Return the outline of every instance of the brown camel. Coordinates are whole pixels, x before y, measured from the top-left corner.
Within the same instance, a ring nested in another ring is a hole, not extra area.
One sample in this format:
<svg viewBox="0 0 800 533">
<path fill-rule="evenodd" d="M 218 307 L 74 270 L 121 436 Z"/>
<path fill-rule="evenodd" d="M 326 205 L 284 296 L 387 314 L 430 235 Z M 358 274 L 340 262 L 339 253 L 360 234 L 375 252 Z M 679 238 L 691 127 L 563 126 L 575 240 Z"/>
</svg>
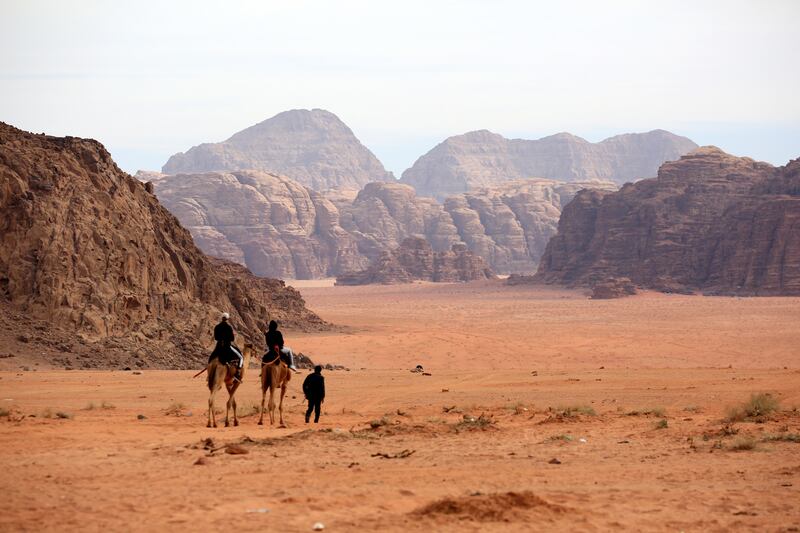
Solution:
<svg viewBox="0 0 800 533">
<path fill-rule="evenodd" d="M 263 426 L 264 405 L 266 393 L 268 389 L 270 394 L 268 407 L 269 411 L 270 425 L 274 425 L 275 411 L 275 407 L 274 394 L 276 389 L 280 387 L 279 416 L 281 429 L 286 427 L 283 417 L 283 402 L 291 376 L 291 372 L 288 367 L 288 365 L 281 360 L 280 355 L 276 355 L 272 361 L 268 362 L 262 362 L 261 377 L 261 383 L 262 395 L 260 416 L 258 424 Z M 270 356 L 274 353 L 280 353 L 277 349 L 273 352 L 270 352 Z"/>
<path fill-rule="evenodd" d="M 209 407 L 208 412 L 208 420 L 207 427 L 217 427 L 216 419 L 214 411 L 214 403 L 216 394 L 224 383 L 228 392 L 229 396 L 226 406 L 225 426 L 229 427 L 229 412 L 232 406 L 233 408 L 234 427 L 239 425 L 236 409 L 235 393 L 244 378 L 244 374 L 250 362 L 251 357 L 253 353 L 253 345 L 245 342 L 243 352 L 244 363 L 238 379 L 234 379 L 236 375 L 237 369 L 234 364 L 222 364 L 216 357 L 211 360 L 207 366 L 208 380 L 208 386 L 210 393 L 208 403 Z"/>
</svg>

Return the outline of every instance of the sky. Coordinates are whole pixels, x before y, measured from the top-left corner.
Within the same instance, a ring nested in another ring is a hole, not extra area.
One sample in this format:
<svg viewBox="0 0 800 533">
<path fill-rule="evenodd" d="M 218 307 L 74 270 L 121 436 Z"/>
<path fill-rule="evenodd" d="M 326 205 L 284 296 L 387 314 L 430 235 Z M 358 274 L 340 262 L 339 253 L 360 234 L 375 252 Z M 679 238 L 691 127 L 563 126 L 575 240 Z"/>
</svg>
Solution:
<svg viewBox="0 0 800 533">
<path fill-rule="evenodd" d="M 158 170 L 170 155 L 203 142 L 216 142 L 289 108 L 324 108 L 338 115 L 396 176 L 446 137 L 484 128 L 511 138 L 538 138 L 565 130 L 594 142 L 619 133 L 667 129 L 703 145 L 713 144 L 729 152 L 781 165 L 800 155 L 800 43 L 797 36 L 800 0 L 720 1 L 570 1 L 412 1 L 154 1 L 0 0 L 0 120 L 30 131 L 95 138 L 105 144 L 123 170 Z"/>
</svg>

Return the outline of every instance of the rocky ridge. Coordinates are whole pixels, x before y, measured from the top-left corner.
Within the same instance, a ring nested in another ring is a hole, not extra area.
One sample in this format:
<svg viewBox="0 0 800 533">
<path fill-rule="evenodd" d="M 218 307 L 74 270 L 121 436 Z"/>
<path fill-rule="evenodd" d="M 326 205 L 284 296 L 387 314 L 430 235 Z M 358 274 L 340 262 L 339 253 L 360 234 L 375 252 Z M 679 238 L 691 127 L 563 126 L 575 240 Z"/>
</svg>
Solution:
<svg viewBox="0 0 800 533">
<path fill-rule="evenodd" d="M 714 147 L 704 147 L 661 167 L 657 177 L 626 185 L 617 192 L 582 191 L 564 208 L 557 234 L 549 242 L 536 276 L 538 281 L 589 286 L 608 278 L 629 278 L 637 286 L 671 292 L 701 291 L 712 294 L 786 295 L 800 292 L 800 159 L 778 168 L 744 157 L 734 157 Z"/>
<path fill-rule="evenodd" d="M 336 281 L 337 285 L 387 284 L 408 283 L 413 281 L 456 282 L 471 281 L 497 278 L 493 272 L 481 258 L 469 251 L 465 244 L 454 244 L 449 252 L 434 252 L 428 240 L 418 237 L 409 237 L 404 240 L 398 248 L 383 252 L 371 266 L 363 271 L 341 274 Z"/>
<path fill-rule="evenodd" d="M 286 177 L 257 171 L 177 175 L 139 174 L 141 179 L 150 179 L 161 202 L 176 215 L 206 253 L 244 264 L 258 275 L 286 278 L 322 278 L 364 269 L 384 252 L 398 247 L 409 236 L 424 237 L 436 252 L 449 251 L 454 244 L 462 243 L 500 272 L 533 272 L 550 236 L 555 233 L 562 207 L 583 187 L 616 190 L 610 182 L 585 182 L 565 183 L 541 179 L 522 180 L 455 196 L 440 204 L 432 199 L 417 196 L 412 187 L 394 182 L 372 182 L 358 192 L 337 190 L 322 194 L 305 187 Z"/>
<path fill-rule="evenodd" d="M 350 129 L 336 115 L 321 109 L 304 110 L 300 109 L 284 112 L 235 134 L 225 141 L 218 143 L 206 143 L 193 147 L 186 152 L 172 155 L 161 170 L 167 174 L 185 174 L 249 170 L 256 170 L 288 176 L 297 182 L 314 190 L 325 190 L 331 188 L 346 188 L 359 189 L 368 182 L 394 180 L 394 176 L 386 170 L 374 154 L 361 144 Z"/>
<path fill-rule="evenodd" d="M 148 192 L 145 185 L 120 170 L 100 143 L 92 140 L 31 134 L 0 122 L 0 302 L 6 313 L 19 315 L 21 327 L 30 322 L 37 329 L 29 334 L 20 330 L 20 343 L 29 344 L 32 340 L 63 352 L 73 351 L 88 354 L 84 366 L 120 366 L 195 367 L 207 357 L 213 327 L 223 310 L 229 311 L 240 336 L 259 343 L 265 319 L 279 318 L 289 327 L 324 328 L 326 324 L 306 308 L 298 292 L 278 280 L 258 279 L 241 266 L 207 258 L 195 245 L 189 232 Z"/>
<path fill-rule="evenodd" d="M 507 139 L 486 129 L 450 137 L 419 158 L 414 165 L 403 173 L 401 181 L 413 186 L 420 196 L 430 196 L 442 201 L 449 196 L 470 191 L 477 188 L 497 185 L 512 180 L 540 177 L 564 181 L 608 180 L 618 184 L 654 176 L 659 166 L 666 161 L 675 160 L 698 146 L 692 141 L 663 130 L 656 130 L 645 133 L 617 135 L 595 144 L 566 132 L 535 140 Z"/>
</svg>

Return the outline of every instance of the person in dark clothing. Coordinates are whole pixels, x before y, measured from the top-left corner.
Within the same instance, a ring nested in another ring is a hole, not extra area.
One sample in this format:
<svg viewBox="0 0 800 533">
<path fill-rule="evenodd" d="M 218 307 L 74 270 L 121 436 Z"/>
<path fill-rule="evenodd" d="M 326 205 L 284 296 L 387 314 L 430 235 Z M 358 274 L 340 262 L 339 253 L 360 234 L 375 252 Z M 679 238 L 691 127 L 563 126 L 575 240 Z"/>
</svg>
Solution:
<svg viewBox="0 0 800 533">
<path fill-rule="evenodd" d="M 278 346 L 278 352 L 283 360 L 287 362 L 288 367 L 295 372 L 299 372 L 298 371 L 294 363 L 294 354 L 290 347 L 284 345 L 284 341 L 282 333 L 278 329 L 278 323 L 273 320 L 269 322 L 268 330 L 265 334 L 266 343 L 268 352 L 266 358 L 273 359 L 277 355 L 275 352 L 275 346 Z"/>
<path fill-rule="evenodd" d="M 321 410 L 321 406 L 325 397 L 325 389 L 324 378 L 321 374 L 322 367 L 318 365 L 314 369 L 314 373 L 307 376 L 303 384 L 303 391 L 308 401 L 308 408 L 305 415 L 305 422 L 309 423 L 310 416 L 313 409 L 315 415 L 314 422 L 318 424 Z"/>
<path fill-rule="evenodd" d="M 221 363 L 226 364 L 236 359 L 238 368 L 243 367 L 243 356 L 239 350 L 232 344 L 235 338 L 233 329 L 228 322 L 229 314 L 226 312 L 222 314 L 221 321 L 214 329 L 214 337 L 216 344 L 214 350 L 209 358 L 209 363 L 214 357 L 218 358 Z"/>
</svg>

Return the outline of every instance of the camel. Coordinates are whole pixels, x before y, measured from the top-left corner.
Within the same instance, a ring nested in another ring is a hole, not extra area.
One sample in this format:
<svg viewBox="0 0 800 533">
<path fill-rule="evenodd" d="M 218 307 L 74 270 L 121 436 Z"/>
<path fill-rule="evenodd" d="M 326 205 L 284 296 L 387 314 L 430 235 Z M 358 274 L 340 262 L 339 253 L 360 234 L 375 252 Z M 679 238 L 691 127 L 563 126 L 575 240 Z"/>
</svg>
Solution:
<svg viewBox="0 0 800 533">
<path fill-rule="evenodd" d="M 207 366 L 208 380 L 208 386 L 210 393 L 208 404 L 208 420 L 207 427 L 217 427 L 216 419 L 214 411 L 214 403 L 216 394 L 224 383 L 228 392 L 229 396 L 226 406 L 225 427 L 229 427 L 229 411 L 233 406 L 233 423 L 235 427 L 239 425 L 236 409 L 235 393 L 242 381 L 254 350 L 253 345 L 245 342 L 242 354 L 244 359 L 242 370 L 238 380 L 233 379 L 237 370 L 234 364 L 222 364 L 216 357 L 211 360 Z"/>
<path fill-rule="evenodd" d="M 274 424 L 275 412 L 275 408 L 274 393 L 277 388 L 281 388 L 279 405 L 278 407 L 279 411 L 280 423 L 279 427 L 286 428 L 283 417 L 283 402 L 292 373 L 289 369 L 287 364 L 282 361 L 278 350 L 276 348 L 275 352 L 270 352 L 270 354 L 277 352 L 278 354 L 271 362 L 262 362 L 261 377 L 261 383 L 262 395 L 260 415 L 258 425 L 263 425 L 264 405 L 267 390 L 269 389 L 270 396 L 268 406 L 269 411 L 270 425 Z"/>
</svg>

